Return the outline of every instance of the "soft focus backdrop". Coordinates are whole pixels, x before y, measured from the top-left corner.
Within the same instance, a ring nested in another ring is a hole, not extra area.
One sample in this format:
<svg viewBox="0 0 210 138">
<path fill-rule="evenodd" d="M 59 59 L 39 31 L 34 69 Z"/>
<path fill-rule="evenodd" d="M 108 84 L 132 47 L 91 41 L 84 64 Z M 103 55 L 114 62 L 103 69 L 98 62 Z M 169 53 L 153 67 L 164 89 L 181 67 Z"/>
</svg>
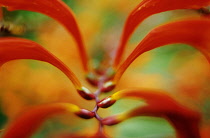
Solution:
<svg viewBox="0 0 210 138">
<path fill-rule="evenodd" d="M 209 133 L 210 125 L 210 85 L 210 67 L 203 55 L 193 48 L 186 45 L 178 44 L 165 47 L 162 47 L 144 54 L 135 61 L 124 74 L 116 90 L 138 87 L 162 89 L 172 93 L 186 105 L 197 110 L 202 111 L 204 118 L 202 122 L 203 133 Z M 8 121 L 16 116 L 28 106 L 61 101 L 74 103 L 83 108 L 92 110 L 95 102 L 87 101 L 80 97 L 67 77 L 56 68 L 46 63 L 30 60 L 20 60 L 7 63 L 0 68 L 0 128 L 3 129 Z M 99 67 L 101 62 L 107 63 L 113 55 L 119 42 L 125 20 L 130 12 L 140 1 L 118 0 L 108 0 L 104 1 L 92 0 L 64 0 L 71 7 L 74 12 L 84 39 L 86 45 L 86 49 L 90 58 L 90 67 Z M 4 20 L 16 25 L 22 26 L 27 30 L 22 34 L 17 37 L 23 37 L 35 41 L 43 46 L 66 63 L 79 78 L 83 84 L 91 88 L 89 84 L 85 82 L 84 72 L 83 72 L 75 42 L 72 37 L 62 26 L 52 19 L 41 14 L 25 11 L 8 12 L 3 8 Z M 174 134 L 174 130 L 164 119 L 147 117 L 137 117 L 124 122 L 115 126 L 107 127 L 107 134 L 115 138 L 155 138 L 172 137 Z M 92 131 L 94 132 L 97 127 L 97 123 L 95 119 L 85 120 L 73 116 L 65 115 L 61 115 L 50 119 L 44 123 L 40 129 L 32 138 L 56 137 L 60 133 L 64 133 L 79 132 L 84 133 Z M 129 54 L 146 34 L 154 27 L 171 21 L 189 17 L 198 16 L 200 13 L 194 10 L 178 10 L 167 12 L 154 15 L 145 20 L 138 28 L 133 35 L 128 44 L 124 58 Z M 100 109 L 99 114 L 103 117 L 126 111 L 133 108 L 137 105 L 142 104 L 134 100 L 121 100 L 109 109 Z M 102 95 L 102 98 L 112 94 L 111 93 Z"/>
</svg>

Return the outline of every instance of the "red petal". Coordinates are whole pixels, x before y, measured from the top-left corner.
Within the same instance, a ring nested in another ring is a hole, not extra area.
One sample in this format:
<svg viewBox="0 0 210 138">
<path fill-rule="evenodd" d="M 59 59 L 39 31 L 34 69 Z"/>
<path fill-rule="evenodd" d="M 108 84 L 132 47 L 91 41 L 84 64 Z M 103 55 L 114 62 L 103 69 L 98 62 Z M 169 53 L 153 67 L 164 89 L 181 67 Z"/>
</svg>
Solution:
<svg viewBox="0 0 210 138">
<path fill-rule="evenodd" d="M 53 65 L 59 69 L 70 79 L 77 89 L 83 88 L 82 87 L 79 81 L 69 68 L 61 61 L 49 52 L 42 47 L 36 43 L 32 41 L 24 39 L 18 38 L 8 38 L 4 37 L 6 38 L 0 38 L 0 64 L 3 64 L 11 60 L 20 59 L 31 59 L 43 61 L 47 62 Z"/>
<path fill-rule="evenodd" d="M 13 121 L 11 123 L 5 131 L 4 130 L 3 138 L 29 138 L 40 126 L 43 122 L 52 116 L 58 114 L 72 112 L 74 113 L 80 110 L 79 109 L 76 105 L 65 103 L 55 103 L 53 104 L 43 105 L 30 108 L 30 109 L 23 113 L 17 118 Z"/>
<path fill-rule="evenodd" d="M 3 16 L 3 12 L 1 6 L 0 8 L 0 22 L 2 20 Z"/>
<path fill-rule="evenodd" d="M 125 46 L 129 38 L 134 31 L 137 26 L 146 18 L 154 14 L 166 11 L 180 9 L 197 9 L 210 5 L 210 0 L 143 0 L 129 15 L 126 21 L 124 28 L 123 33 L 121 37 L 121 41 L 117 51 L 117 55 L 116 55 L 114 63 L 114 67 L 117 67 L 119 64 L 122 57 L 123 51 L 124 53 Z"/>
<path fill-rule="evenodd" d="M 106 123 L 110 123 L 107 125 L 114 125 L 111 123 L 118 123 L 122 121 L 131 117 L 140 116 L 147 116 L 162 117 L 166 119 L 174 126 L 177 131 L 178 136 L 181 138 L 199 137 L 199 129 L 200 117 L 200 113 L 193 110 L 183 105 L 173 98 L 167 93 L 162 91 L 143 89 L 134 89 L 132 90 L 126 90 L 120 91 L 114 94 L 112 98 L 117 99 L 124 97 L 129 97 L 146 100 L 146 105 L 135 109 L 125 114 L 120 115 L 123 117 L 117 116 L 112 116 L 104 119 L 105 124 Z"/>
<path fill-rule="evenodd" d="M 210 45 L 209 47 L 210 41 L 209 43 L 210 37 L 210 20 L 204 19 L 194 19 L 196 20 L 191 20 L 179 21 L 163 25 L 154 29 L 143 39 L 129 56 L 118 69 L 114 78 L 114 82 L 117 82 L 128 67 L 138 56 L 145 52 L 156 48 L 162 46 L 169 44 L 176 43 L 184 43 L 192 46 L 196 48 L 205 55 L 210 64 Z"/>
<path fill-rule="evenodd" d="M 72 34 L 78 45 L 79 50 L 83 65 L 85 71 L 87 71 L 87 54 L 86 54 L 83 42 L 79 28 L 75 18 L 71 10 L 65 3 L 60 0 L 0 0 L 0 5 L 7 7 L 8 7 L 9 10 L 25 10 L 37 12 L 41 13 L 53 18 L 59 22 L 64 26 L 65 26 L 68 31 Z"/>
</svg>

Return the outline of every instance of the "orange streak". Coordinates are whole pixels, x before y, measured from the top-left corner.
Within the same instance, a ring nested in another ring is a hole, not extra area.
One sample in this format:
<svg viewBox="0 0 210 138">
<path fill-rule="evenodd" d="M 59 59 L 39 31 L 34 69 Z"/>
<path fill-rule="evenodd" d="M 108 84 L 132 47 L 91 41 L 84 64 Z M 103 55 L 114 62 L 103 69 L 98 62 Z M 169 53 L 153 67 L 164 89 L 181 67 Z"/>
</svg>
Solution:
<svg viewBox="0 0 210 138">
<path fill-rule="evenodd" d="M 0 9 L 0 22 L 3 18 L 3 12 L 1 6 Z"/>
<path fill-rule="evenodd" d="M 134 50 L 123 63 L 117 70 L 113 80 L 116 84 L 119 80 L 123 74 L 132 62 L 140 55 L 145 52 L 168 44 L 177 43 L 184 43 L 192 46 L 199 50 L 206 57 L 210 64 L 210 49 L 209 45 L 210 35 L 210 20 L 206 19 L 193 19 L 195 20 L 176 21 L 178 22 L 169 23 L 156 28 L 151 31 L 137 46 Z"/>
<path fill-rule="evenodd" d="M 80 31 L 77 23 L 72 11 L 71 10 L 65 3 L 60 0 L 0 0 L 0 5 L 3 6 L 8 7 L 8 10 L 25 10 L 37 12 L 41 13 L 53 18 L 62 24 L 73 36 L 78 46 L 79 52 L 82 62 L 84 70 L 87 72 L 88 68 L 87 61 L 88 60 L 85 48 Z"/>
<path fill-rule="evenodd" d="M 54 115 L 63 113 L 74 112 L 72 113 L 79 111 L 79 108 L 76 106 L 72 104 L 66 103 L 52 103 L 54 104 L 49 104 L 38 106 L 33 107 L 23 113 L 13 121 L 11 121 L 11 123 L 5 130 L 3 136 L 3 138 L 29 138 L 40 126 L 43 122 Z"/>
<path fill-rule="evenodd" d="M 141 89 L 130 89 L 126 90 L 123 90 L 113 94 L 119 98 L 127 98 L 129 97 L 137 99 L 145 100 L 147 104 L 148 105 L 141 106 L 135 109 L 123 114 L 116 116 L 109 117 L 105 120 L 108 120 L 119 123 L 126 119 L 137 116 L 145 116 L 162 117 L 169 121 L 174 127 L 176 129 L 178 137 L 181 138 L 191 138 L 189 137 L 199 138 L 200 136 L 199 128 L 200 118 L 201 118 L 200 113 L 189 108 L 183 105 L 176 100 L 172 97 L 166 92 L 157 90 Z"/>
<path fill-rule="evenodd" d="M 43 61 L 51 64 L 61 70 L 72 82 L 76 88 L 76 89 L 80 89 L 82 86 L 80 82 L 75 75 L 65 64 L 52 54 L 46 50 L 38 44 L 32 41 L 24 39 L 19 38 L 15 38 L 9 37 L 10 38 L 3 37 L 5 38 L 0 38 L 0 64 L 4 64 L 6 62 L 17 59 L 31 59 Z"/>
<path fill-rule="evenodd" d="M 134 31 L 137 26 L 145 19 L 150 16 L 154 14 L 166 11 L 180 9 L 198 9 L 210 5 L 210 0 L 166 0 L 143 0 L 129 15 L 124 26 L 124 29 L 122 34 L 120 43 L 118 47 L 114 61 L 113 67 L 115 68 L 119 65 L 122 58 L 125 47 L 125 46 L 131 35 Z"/>
</svg>

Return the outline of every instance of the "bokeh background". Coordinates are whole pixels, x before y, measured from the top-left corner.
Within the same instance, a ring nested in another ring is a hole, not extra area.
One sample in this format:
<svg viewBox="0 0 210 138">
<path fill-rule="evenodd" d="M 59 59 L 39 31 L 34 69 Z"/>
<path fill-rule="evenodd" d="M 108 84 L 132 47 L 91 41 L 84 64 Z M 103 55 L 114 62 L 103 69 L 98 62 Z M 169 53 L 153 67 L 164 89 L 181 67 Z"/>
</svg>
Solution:
<svg viewBox="0 0 210 138">
<path fill-rule="evenodd" d="M 210 133 L 210 66 L 202 54 L 195 49 L 189 46 L 181 44 L 175 44 L 150 51 L 140 56 L 126 71 L 117 87 L 113 92 L 102 95 L 101 98 L 108 96 L 117 91 L 123 89 L 137 87 L 161 89 L 170 92 L 186 105 L 202 112 L 203 117 L 202 124 L 202 133 Z M 32 60 L 16 60 L 4 64 L 0 69 L 0 129 L 5 128 L 8 122 L 13 119 L 26 108 L 35 105 L 56 102 L 70 102 L 79 105 L 80 107 L 92 110 L 95 103 L 91 101 L 86 101 L 78 95 L 72 84 L 63 73 L 54 67 L 46 63 Z M 128 15 L 131 11 L 140 1 L 118 0 L 108 0 L 104 1 L 92 0 L 64 0 L 74 12 L 84 39 L 87 52 L 90 58 L 90 67 L 94 68 L 100 66 L 100 63 L 104 63 L 109 62 L 111 57 L 113 57 L 117 46 L 119 42 L 125 20 Z M 40 44 L 55 55 L 71 68 L 73 72 L 77 75 L 82 83 L 93 91 L 96 90 L 85 81 L 85 75 L 82 68 L 75 42 L 70 34 L 56 21 L 42 14 L 26 11 L 16 11 L 10 12 L 3 8 L 3 20 L 18 26 L 22 26 L 25 30 L 19 34 L 1 34 L 1 37 L 9 36 L 22 37 L 35 41 Z M 160 118 L 144 117 L 136 117 L 117 125 L 105 128 L 108 135 L 115 138 L 162 138 L 175 137 L 174 130 L 166 120 Z M 32 138 L 37 138 L 58 137 L 59 134 L 78 133 L 94 133 L 97 129 L 97 121 L 94 119 L 88 120 L 84 120 L 68 114 L 69 115 L 60 115 L 47 120 Z M 124 55 L 124 59 L 128 56 L 135 47 L 150 30 L 157 26 L 172 21 L 191 17 L 202 16 L 197 10 L 177 10 L 162 13 L 151 16 L 140 25 L 132 36 L 128 44 Z M 100 109 L 99 114 L 103 117 L 127 111 L 143 103 L 135 100 L 127 100 L 123 99 L 108 109 Z"/>
</svg>

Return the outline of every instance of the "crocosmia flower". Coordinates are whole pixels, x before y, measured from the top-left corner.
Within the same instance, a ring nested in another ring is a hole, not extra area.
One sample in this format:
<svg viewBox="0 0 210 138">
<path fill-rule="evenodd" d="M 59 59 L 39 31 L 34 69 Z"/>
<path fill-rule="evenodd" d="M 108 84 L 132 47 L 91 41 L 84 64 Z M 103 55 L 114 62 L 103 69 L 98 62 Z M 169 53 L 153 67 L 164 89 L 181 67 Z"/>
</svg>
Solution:
<svg viewBox="0 0 210 138">
<path fill-rule="evenodd" d="M 210 100 L 210 26 L 209 11 L 210 0 L 170 0 L 102 1 L 46 0 L 0 0 L 0 63 L 1 67 L 0 76 L 1 105 L 0 120 L 1 138 L 40 138 L 44 137 L 61 138 L 128 138 L 132 137 L 147 138 L 171 137 L 184 138 L 210 138 L 210 130 L 209 106 Z"/>
</svg>

